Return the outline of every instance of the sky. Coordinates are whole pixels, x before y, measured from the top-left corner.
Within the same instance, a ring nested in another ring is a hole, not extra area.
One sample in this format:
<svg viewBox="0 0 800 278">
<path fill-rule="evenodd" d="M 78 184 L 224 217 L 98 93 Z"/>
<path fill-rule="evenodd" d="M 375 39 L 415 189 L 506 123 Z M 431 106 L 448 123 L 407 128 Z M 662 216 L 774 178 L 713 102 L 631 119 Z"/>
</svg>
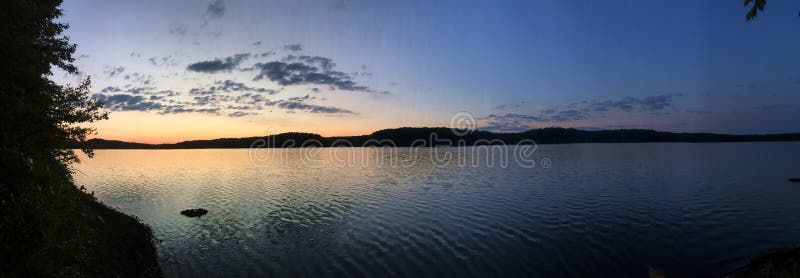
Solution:
<svg viewBox="0 0 800 278">
<path fill-rule="evenodd" d="M 482 130 L 510 132 L 553 126 L 593 129 L 641 128 L 681 132 L 710 132 L 734 134 L 800 132 L 800 36 L 800 2 L 769 0 L 766 10 L 750 23 L 745 21 L 746 8 L 738 1 L 585 1 L 569 0 L 525 1 L 239 1 L 65 1 L 60 21 L 71 25 L 65 33 L 78 46 L 75 56 L 81 74 L 72 76 L 56 70 L 51 78 L 62 84 L 76 84 L 83 78 L 92 77 L 92 97 L 105 103 L 111 119 L 94 124 L 100 138 L 151 143 L 169 143 L 187 140 L 255 136 L 292 131 L 317 133 L 326 136 L 369 134 L 380 129 L 410 126 L 450 126 L 457 121 Z"/>
</svg>

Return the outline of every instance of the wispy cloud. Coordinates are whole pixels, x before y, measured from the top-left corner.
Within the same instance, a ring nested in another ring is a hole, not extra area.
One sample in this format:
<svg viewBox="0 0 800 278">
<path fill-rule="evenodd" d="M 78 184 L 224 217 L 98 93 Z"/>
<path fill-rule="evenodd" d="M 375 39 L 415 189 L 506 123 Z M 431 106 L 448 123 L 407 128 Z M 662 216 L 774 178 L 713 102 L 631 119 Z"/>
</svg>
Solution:
<svg viewBox="0 0 800 278">
<path fill-rule="evenodd" d="M 301 44 L 298 43 L 294 44 L 288 44 L 284 45 L 284 49 L 290 51 L 294 51 L 294 52 L 303 50 L 303 45 Z"/>
<path fill-rule="evenodd" d="M 226 71 L 230 71 L 237 67 L 241 62 L 250 57 L 251 53 L 240 53 L 228 57 L 222 58 L 216 58 L 212 60 L 202 61 L 194 63 L 188 65 L 186 69 L 190 71 L 200 72 L 205 73 L 214 73 Z"/>
<path fill-rule="evenodd" d="M 344 72 L 333 70 L 336 65 L 330 58 L 315 56 L 299 56 L 289 55 L 278 61 L 273 61 L 265 63 L 257 63 L 252 67 L 259 72 L 253 79 L 255 81 L 266 79 L 277 83 L 283 86 L 300 85 L 327 85 L 337 89 L 349 91 L 358 91 L 381 94 L 388 94 L 388 92 L 382 91 L 376 91 L 362 85 L 357 84 L 354 80 L 354 76 Z"/>
<path fill-rule="evenodd" d="M 134 82 L 143 85 L 151 85 L 155 84 L 155 81 L 152 75 L 148 74 L 132 73 L 131 74 L 127 74 L 124 76 L 124 80 L 126 80 Z"/>
<path fill-rule="evenodd" d="M 516 113 L 493 114 L 478 119 L 481 123 L 481 128 L 486 130 L 505 131 L 515 131 L 526 130 L 543 123 L 554 123 L 579 121 L 605 117 L 607 113 L 647 113 L 653 115 L 661 115 L 669 112 L 674 105 L 674 98 L 683 95 L 677 94 L 666 94 L 641 98 L 629 97 L 612 100 L 591 100 L 572 103 L 562 107 L 544 109 L 532 114 Z M 495 108 L 500 110 L 511 109 L 516 109 L 521 107 L 527 102 L 521 102 L 509 105 L 502 105 Z"/>
<path fill-rule="evenodd" d="M 125 67 L 122 66 L 119 66 L 115 67 L 108 68 L 103 72 L 106 74 L 110 77 L 113 77 L 119 75 L 125 71 Z"/>
<path fill-rule="evenodd" d="M 225 3 L 221 0 L 217 0 L 212 2 L 208 5 L 206 10 L 206 14 L 211 17 L 217 17 L 217 18 L 221 17 L 225 14 L 226 10 L 226 8 Z"/>
<path fill-rule="evenodd" d="M 93 94 L 92 98 L 102 103 L 105 109 L 113 111 L 139 111 L 143 112 L 150 111 L 155 111 L 160 114 L 193 113 L 205 113 L 218 114 L 221 110 L 217 107 L 210 107 L 206 108 L 196 107 L 192 104 L 169 102 L 165 102 L 163 96 L 152 95 L 148 96 L 125 94 L 115 94 L 111 95 L 99 94 Z"/>
<path fill-rule="evenodd" d="M 208 87 L 196 88 L 191 89 L 189 93 L 195 95 L 208 95 L 223 92 L 253 92 L 262 93 L 270 95 L 276 94 L 278 90 L 269 89 L 260 87 L 252 87 L 247 85 L 243 83 L 237 82 L 233 80 L 219 80 L 213 83 L 215 84 Z"/>
<path fill-rule="evenodd" d="M 330 106 L 325 106 L 306 103 L 306 101 L 311 100 L 316 98 L 309 95 L 306 95 L 302 97 L 293 97 L 286 100 L 281 100 L 273 102 L 265 102 L 266 105 L 271 106 L 276 106 L 288 110 L 299 110 L 306 111 L 312 113 L 339 114 L 357 114 L 349 110 L 344 109 Z"/>
<path fill-rule="evenodd" d="M 185 27 L 181 26 L 177 26 L 169 30 L 169 33 L 178 36 L 183 36 L 187 35 L 188 31 L 189 30 Z"/>
</svg>

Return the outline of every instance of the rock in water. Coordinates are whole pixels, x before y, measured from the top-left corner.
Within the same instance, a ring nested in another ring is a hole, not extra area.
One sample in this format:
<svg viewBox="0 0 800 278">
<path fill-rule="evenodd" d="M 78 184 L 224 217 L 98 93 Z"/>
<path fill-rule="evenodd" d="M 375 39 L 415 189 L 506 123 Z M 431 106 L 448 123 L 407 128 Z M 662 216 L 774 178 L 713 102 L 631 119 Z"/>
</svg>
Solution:
<svg viewBox="0 0 800 278">
<path fill-rule="evenodd" d="M 208 213 L 208 211 L 204 209 L 200 208 L 195 208 L 197 209 L 189 209 L 181 211 L 180 213 L 185 216 L 190 217 L 199 217 L 204 215 Z"/>
</svg>

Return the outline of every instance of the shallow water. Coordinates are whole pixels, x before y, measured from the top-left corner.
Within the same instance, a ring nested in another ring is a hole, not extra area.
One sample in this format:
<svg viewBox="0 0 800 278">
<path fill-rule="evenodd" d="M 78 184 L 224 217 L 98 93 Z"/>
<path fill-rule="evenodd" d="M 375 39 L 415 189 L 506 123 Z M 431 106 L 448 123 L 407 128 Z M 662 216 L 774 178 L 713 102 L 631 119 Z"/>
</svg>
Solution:
<svg viewBox="0 0 800 278">
<path fill-rule="evenodd" d="M 246 149 L 200 150 L 96 150 L 96 156 L 77 166 L 76 182 L 95 194 L 102 201 L 149 224 L 160 241 L 158 249 L 162 269 L 168 277 L 269 276 L 499 276 L 584 277 L 588 276 L 645 277 L 649 265 L 664 270 L 670 276 L 703 276 L 720 274 L 738 267 L 751 255 L 800 241 L 800 186 L 785 179 L 800 176 L 800 143 L 655 143 L 647 144 L 594 144 L 540 145 L 533 154 L 534 167 L 524 167 L 512 161 L 506 167 L 469 164 L 436 165 L 424 148 L 411 165 L 391 165 L 394 158 L 414 158 L 408 149 L 397 149 L 394 155 L 372 149 L 348 149 L 358 162 L 342 165 L 336 152 L 346 153 L 345 149 L 323 149 L 310 157 L 317 163 L 310 166 L 302 149 L 260 150 L 261 155 L 278 154 L 281 162 L 260 168 Z M 178 211 L 197 207 L 208 209 L 209 214 L 200 218 L 183 217 Z M 458 148 L 439 149 L 457 156 Z"/>
</svg>

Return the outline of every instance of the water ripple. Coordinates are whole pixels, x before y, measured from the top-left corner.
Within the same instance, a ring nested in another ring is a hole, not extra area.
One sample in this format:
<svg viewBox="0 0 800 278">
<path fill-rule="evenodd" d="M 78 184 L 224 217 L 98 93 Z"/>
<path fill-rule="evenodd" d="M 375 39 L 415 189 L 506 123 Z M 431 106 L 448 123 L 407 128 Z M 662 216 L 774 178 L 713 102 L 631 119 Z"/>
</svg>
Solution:
<svg viewBox="0 0 800 278">
<path fill-rule="evenodd" d="M 493 167 L 435 167 L 422 153 L 417 164 L 410 168 L 367 166 L 308 168 L 299 162 L 299 150 L 266 150 L 284 153 L 289 159 L 287 165 L 261 168 L 249 163 L 247 150 L 98 150 L 95 157 L 80 164 L 76 180 L 104 202 L 139 217 L 154 228 L 162 267 L 168 277 L 266 276 L 314 277 L 323 276 L 456 277 L 511 276 L 582 277 L 591 276 L 644 277 L 649 265 L 663 269 L 671 276 L 705 276 L 723 273 L 740 265 L 750 255 L 795 242 L 800 228 L 800 189 L 784 181 L 800 168 L 800 143 L 728 143 L 724 144 L 585 144 L 540 146 L 536 154 L 553 160 L 551 168 Z M 211 212 L 202 218 L 183 218 L 178 211 L 194 207 L 204 207 Z M 746 157 L 759 157 L 759 163 L 739 163 Z M 390 158 L 367 153 L 377 160 Z"/>
</svg>

